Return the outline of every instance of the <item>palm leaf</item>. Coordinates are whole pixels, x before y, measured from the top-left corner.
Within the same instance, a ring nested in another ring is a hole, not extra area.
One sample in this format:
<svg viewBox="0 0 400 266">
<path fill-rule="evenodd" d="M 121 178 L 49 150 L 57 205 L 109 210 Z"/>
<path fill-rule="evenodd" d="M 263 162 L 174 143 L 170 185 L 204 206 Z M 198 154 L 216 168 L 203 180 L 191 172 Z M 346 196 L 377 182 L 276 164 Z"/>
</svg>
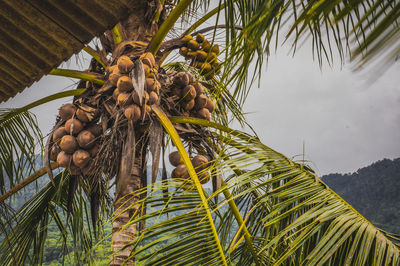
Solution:
<svg viewBox="0 0 400 266">
<path fill-rule="evenodd" d="M 216 163 L 225 175 L 229 174 L 226 180 L 227 187 L 233 191 L 234 198 L 238 200 L 237 205 L 241 207 L 241 211 L 251 235 L 255 236 L 254 245 L 258 250 L 259 257 L 268 257 L 274 260 L 276 264 L 292 263 L 296 265 L 304 263 L 309 264 L 343 264 L 347 260 L 353 263 L 380 264 L 399 263 L 400 248 L 388 239 L 385 235 L 339 196 L 325 185 L 319 178 L 299 164 L 293 162 L 286 157 L 263 145 L 258 139 L 211 122 L 190 118 L 170 118 L 174 122 L 190 123 L 213 127 L 218 131 L 220 143 L 224 143 L 224 153 L 230 157 L 222 155 Z M 246 205 L 241 203 L 245 197 L 252 197 L 252 201 L 248 200 Z M 245 254 L 249 251 L 244 249 L 244 245 L 240 246 L 242 250 L 238 254 Z M 224 200 L 221 205 L 228 204 Z"/>
<path fill-rule="evenodd" d="M 0 143 L 0 190 L 1 194 L 4 194 L 8 186 L 12 187 L 23 179 L 27 175 L 31 174 L 35 169 L 36 155 L 36 149 L 39 145 L 40 149 L 43 147 L 41 131 L 38 127 L 36 118 L 33 114 L 26 111 L 18 112 L 13 115 L 9 115 L 15 110 L 5 109 L 0 109 L 0 137 L 2 141 Z"/>
</svg>

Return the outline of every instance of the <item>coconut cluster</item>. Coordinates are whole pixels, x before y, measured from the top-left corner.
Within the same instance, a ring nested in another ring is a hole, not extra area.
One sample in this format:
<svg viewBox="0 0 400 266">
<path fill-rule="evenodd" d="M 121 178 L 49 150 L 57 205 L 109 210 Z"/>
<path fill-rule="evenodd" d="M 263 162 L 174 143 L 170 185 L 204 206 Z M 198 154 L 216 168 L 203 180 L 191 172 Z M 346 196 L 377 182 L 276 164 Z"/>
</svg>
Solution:
<svg viewBox="0 0 400 266">
<path fill-rule="evenodd" d="M 95 157 L 99 149 L 99 138 L 103 132 L 101 125 L 97 124 L 99 115 L 96 109 L 88 106 L 76 106 L 73 104 L 69 103 L 61 106 L 59 110 L 59 115 L 63 122 L 61 126 L 54 130 L 52 137 L 53 144 L 50 151 L 49 158 L 54 161 L 57 161 L 60 167 L 67 168 L 72 174 L 89 173 L 92 159 Z"/>
<path fill-rule="evenodd" d="M 197 117 L 208 120 L 211 120 L 211 113 L 215 110 L 215 105 L 212 100 L 207 97 L 204 93 L 204 88 L 202 84 L 193 77 L 193 75 L 188 72 L 176 72 L 173 78 L 173 86 L 172 93 L 177 97 L 177 103 L 181 106 L 183 110 L 183 114 L 188 117 Z"/>
<path fill-rule="evenodd" d="M 208 156 L 202 155 L 197 155 L 190 159 L 192 163 L 198 176 L 199 180 L 201 184 L 205 184 L 211 179 L 209 171 L 207 169 L 210 160 Z M 170 153 L 169 158 L 170 163 L 175 167 L 171 174 L 172 179 L 173 178 L 186 179 L 190 178 L 189 174 L 180 155 L 178 151 Z"/>
<path fill-rule="evenodd" d="M 212 79 L 215 75 L 219 73 L 221 69 L 221 64 L 218 60 L 218 56 L 220 52 L 218 44 L 212 45 L 202 34 L 198 33 L 195 37 L 188 35 L 184 36 L 182 39 L 184 46 L 180 48 L 180 54 L 185 57 L 186 60 L 191 60 L 191 65 L 199 69 L 200 73 L 204 75 L 208 79 Z"/>
<path fill-rule="evenodd" d="M 143 121 L 148 120 L 151 109 L 149 105 L 159 104 L 159 101 L 161 85 L 156 76 L 158 70 L 156 64 L 154 56 L 150 53 L 145 53 L 140 56 L 140 60 L 142 61 L 145 74 L 145 90 L 140 96 L 137 90 L 135 90 L 131 77 L 129 75 L 134 67 L 134 62 L 127 56 L 120 56 L 116 65 L 111 66 L 108 68 L 109 74 L 109 81 L 116 87 L 113 92 L 113 97 L 119 107 L 124 109 L 124 114 L 127 119 L 135 122 L 140 120 Z"/>
</svg>

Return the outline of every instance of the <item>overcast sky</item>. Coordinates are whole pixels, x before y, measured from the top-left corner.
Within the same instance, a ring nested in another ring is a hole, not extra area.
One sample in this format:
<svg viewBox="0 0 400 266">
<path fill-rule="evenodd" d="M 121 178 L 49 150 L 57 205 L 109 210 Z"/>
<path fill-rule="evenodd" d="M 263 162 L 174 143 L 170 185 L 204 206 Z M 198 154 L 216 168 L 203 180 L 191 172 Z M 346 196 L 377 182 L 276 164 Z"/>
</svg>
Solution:
<svg viewBox="0 0 400 266">
<path fill-rule="evenodd" d="M 304 47 L 298 51 L 294 57 L 287 55 L 288 51 L 284 46 L 269 58 L 269 62 L 263 73 L 260 88 L 254 87 L 251 91 L 244 109 L 249 122 L 265 144 L 289 157 L 301 154 L 304 140 L 306 158 L 313 162 L 312 166 L 320 175 L 335 172 L 352 172 L 375 161 L 385 158 L 396 158 L 400 156 L 400 67 L 397 63 L 373 83 L 368 78 L 372 73 L 366 74 L 352 73 L 347 65 L 342 69 L 337 65 L 332 68 L 326 66 L 321 70 L 316 62 L 312 60 L 311 50 Z M 60 77 L 46 76 L 22 93 L 5 103 L 0 104 L 0 108 L 11 107 L 20 107 L 46 95 L 73 88 L 74 80 Z M 65 98 L 31 109 L 37 116 L 43 134 L 47 134 L 53 125 L 60 105 L 71 101 L 71 98 Z M 75 69 L 74 58 L 69 66 Z M 87 67 L 88 62 L 82 62 Z"/>
</svg>

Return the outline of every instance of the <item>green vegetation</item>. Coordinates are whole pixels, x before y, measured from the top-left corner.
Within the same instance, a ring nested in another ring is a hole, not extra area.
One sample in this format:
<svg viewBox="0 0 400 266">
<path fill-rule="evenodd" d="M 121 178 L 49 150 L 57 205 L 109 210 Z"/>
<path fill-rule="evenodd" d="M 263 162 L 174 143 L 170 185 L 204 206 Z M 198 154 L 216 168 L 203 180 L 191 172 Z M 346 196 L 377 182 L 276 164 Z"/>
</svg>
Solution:
<svg viewBox="0 0 400 266">
<path fill-rule="evenodd" d="M 342 174 L 335 173 L 323 176 L 321 179 L 353 206 L 364 216 L 380 228 L 388 232 L 400 235 L 400 207 L 399 209 L 400 195 L 399 191 L 400 185 L 400 158 L 392 160 L 386 159 L 374 163 L 366 167 L 361 168 L 354 173 Z"/>
</svg>

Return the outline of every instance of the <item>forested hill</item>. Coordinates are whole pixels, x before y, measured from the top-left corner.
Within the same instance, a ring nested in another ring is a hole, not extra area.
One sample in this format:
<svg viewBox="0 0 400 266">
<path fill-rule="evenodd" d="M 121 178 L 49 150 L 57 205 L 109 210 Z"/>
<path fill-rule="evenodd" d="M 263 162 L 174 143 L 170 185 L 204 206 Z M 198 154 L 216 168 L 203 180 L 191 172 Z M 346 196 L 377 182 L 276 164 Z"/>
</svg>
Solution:
<svg viewBox="0 0 400 266">
<path fill-rule="evenodd" d="M 369 166 L 362 168 L 351 174 L 331 174 L 323 176 L 322 179 L 332 189 L 352 205 L 369 220 L 382 229 L 393 233 L 400 234 L 400 158 L 392 160 L 386 159 L 373 163 Z"/>
</svg>

